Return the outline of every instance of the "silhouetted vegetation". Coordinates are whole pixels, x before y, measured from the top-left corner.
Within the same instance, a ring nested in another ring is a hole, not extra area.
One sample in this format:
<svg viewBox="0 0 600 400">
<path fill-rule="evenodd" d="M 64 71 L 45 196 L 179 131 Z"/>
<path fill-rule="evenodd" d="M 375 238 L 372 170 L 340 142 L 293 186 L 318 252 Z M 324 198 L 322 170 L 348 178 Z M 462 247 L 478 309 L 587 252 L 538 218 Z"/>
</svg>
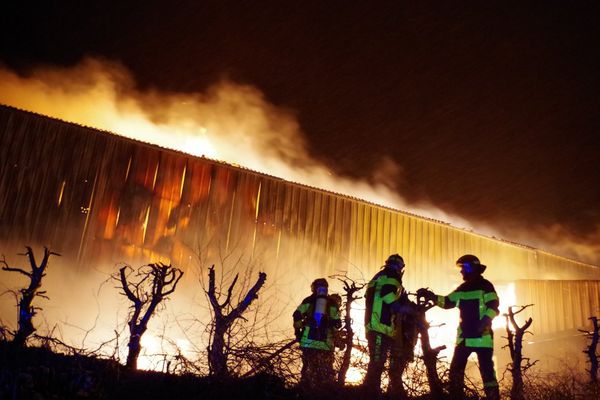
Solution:
<svg viewBox="0 0 600 400">
<path fill-rule="evenodd" d="M 118 279 L 127 298 L 132 302 L 128 325 L 130 333 L 126 366 L 132 369 L 137 369 L 137 362 L 141 349 L 141 338 L 146 331 L 149 321 L 162 301 L 175 291 L 177 284 L 183 275 L 182 271 L 174 267 L 160 263 L 155 263 L 142 266 L 135 271 L 129 266 L 123 266 L 119 271 L 119 275 L 113 278 Z"/>
<path fill-rule="evenodd" d="M 239 301 L 235 306 L 232 302 L 232 295 L 239 276 L 237 273 L 228 288 L 224 300 L 220 302 L 221 293 L 216 284 L 215 279 L 214 265 L 209 268 L 209 283 L 207 294 L 212 308 L 213 316 L 211 336 L 211 341 L 208 354 L 208 361 L 211 375 L 221 378 L 229 376 L 230 372 L 227 365 L 228 356 L 232 349 L 228 348 L 228 343 L 230 343 L 230 332 L 232 326 L 237 320 L 241 318 L 246 310 L 254 300 L 258 297 L 258 293 L 264 284 L 267 276 L 265 272 L 260 272 L 255 284 L 251 287 L 241 301 Z"/>
<path fill-rule="evenodd" d="M 522 350 L 523 348 L 523 338 L 526 333 L 530 333 L 527 330 L 533 322 L 531 317 L 520 327 L 515 319 L 515 315 L 534 305 L 530 304 L 525 306 L 520 306 L 517 311 L 513 311 L 514 306 L 510 306 L 507 313 L 504 315 L 506 319 L 506 329 L 508 342 L 507 346 L 509 349 L 512 362 L 508 367 L 512 375 L 511 399 L 520 400 L 524 398 L 523 373 L 536 364 L 537 360 L 532 362 L 529 358 L 523 356 Z"/>
<path fill-rule="evenodd" d="M 29 285 L 19 290 L 20 294 L 15 296 L 18 297 L 18 327 L 17 331 L 13 333 L 14 337 L 12 342 L 17 346 L 24 346 L 28 337 L 36 331 L 36 329 L 33 324 L 33 318 L 41 308 L 33 305 L 33 301 L 37 297 L 48 299 L 45 291 L 38 290 L 42 287 L 42 279 L 46 274 L 46 270 L 51 255 L 60 255 L 51 251 L 47 248 L 44 249 L 44 255 L 40 264 L 38 265 L 31 247 L 26 246 L 27 252 L 19 255 L 27 256 L 30 266 L 30 270 L 28 271 L 18 267 L 13 267 L 9 266 L 4 257 L 0 261 L 0 265 L 2 265 L 2 270 L 10 272 L 16 272 L 26 276 L 29 280 Z"/>
<path fill-rule="evenodd" d="M 152 316 L 156 314 L 161 304 L 173 294 L 183 274 L 179 269 L 160 263 L 144 265 L 136 270 L 126 265 L 111 277 L 117 281 L 130 302 L 128 354 L 125 366 L 118 361 L 118 333 L 113 355 L 100 350 L 109 340 L 94 350 L 73 347 L 51 333 L 44 336 L 35 334 L 32 318 L 38 308 L 32 304 L 36 297 L 48 298 L 40 290 L 50 256 L 56 254 L 46 248 L 42 262 L 37 264 L 31 248 L 26 247 L 31 271 L 11 266 L 2 258 L 3 271 L 21 273 L 30 279 L 29 286 L 19 291 L 18 304 L 20 312 L 16 332 L 0 325 L 0 399 L 148 399 L 171 398 L 251 399 L 256 398 L 283 399 L 336 399 L 359 398 L 363 395 L 360 387 L 346 384 L 346 374 L 350 368 L 364 372 L 368 358 L 365 344 L 353 333 L 351 314 L 353 302 L 359 298 L 356 294 L 363 286 L 344 275 L 335 277 L 343 283 L 345 332 L 339 337 L 335 363 L 338 376 L 337 384 L 312 392 L 298 386 L 300 355 L 295 340 L 286 339 L 257 341 L 252 338 L 258 328 L 248 322 L 244 316 L 264 285 L 267 275 L 261 271 L 252 285 L 248 271 L 242 280 L 240 289 L 236 289 L 239 277 L 217 279 L 214 265 L 208 269 L 208 284 L 205 290 L 212 312 L 209 328 L 210 339 L 207 351 L 196 360 L 190 360 L 179 353 L 170 358 L 166 372 L 136 371 L 142 337 Z M 512 375 L 511 388 L 504 382 L 504 398 L 540 400 L 600 398 L 600 386 L 595 376 L 597 370 L 598 321 L 592 316 L 594 330 L 586 333 L 592 340 L 586 352 L 591 361 L 591 382 L 583 382 L 579 376 L 567 374 L 541 375 L 529 371 L 535 364 L 522 354 L 523 337 L 533 322 L 531 318 L 519 327 L 514 317 L 529 306 L 510 307 L 505 315 L 508 346 L 512 360 L 507 369 Z M 443 399 L 447 391 L 448 364 L 438 358 L 441 348 L 432 348 L 429 339 L 430 326 L 425 314 L 432 304 L 418 297 L 416 303 L 410 302 L 415 323 L 414 336 L 419 335 L 422 354 L 416 355 L 404 373 L 404 387 L 408 399 Z M 465 391 L 468 399 L 482 399 L 477 384 L 467 379 Z"/>
<path fill-rule="evenodd" d="M 337 381 L 340 385 L 344 385 L 346 380 L 346 376 L 351 363 L 351 357 L 354 346 L 354 332 L 352 328 L 352 316 L 351 318 L 352 303 L 361 297 L 354 294 L 363 289 L 366 284 L 357 282 L 345 275 L 341 276 L 334 276 L 343 283 L 344 297 L 344 321 L 342 329 L 337 333 L 340 335 L 336 340 L 336 346 L 342 348 L 343 352 L 342 361 L 338 372 Z"/>
<path fill-rule="evenodd" d="M 579 330 L 587 335 L 590 339 L 590 343 L 588 347 L 584 352 L 588 356 L 588 360 L 590 364 L 590 371 L 589 369 L 590 377 L 592 382 L 598 382 L 598 371 L 599 365 L 597 351 L 597 347 L 600 340 L 600 325 L 597 317 L 593 316 L 589 318 L 592 321 L 593 327 L 592 331 Z"/>
</svg>

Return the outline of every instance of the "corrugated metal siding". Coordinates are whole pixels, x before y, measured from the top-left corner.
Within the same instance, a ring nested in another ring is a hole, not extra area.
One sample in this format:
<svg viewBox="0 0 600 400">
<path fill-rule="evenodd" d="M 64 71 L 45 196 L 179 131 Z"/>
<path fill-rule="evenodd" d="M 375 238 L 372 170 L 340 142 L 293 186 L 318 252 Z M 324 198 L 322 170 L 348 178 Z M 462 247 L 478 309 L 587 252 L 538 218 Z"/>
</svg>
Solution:
<svg viewBox="0 0 600 400">
<path fill-rule="evenodd" d="M 588 327 L 590 326 L 589 316 L 598 315 L 600 311 L 600 281 L 556 280 L 517 280 L 516 285 L 516 294 L 522 305 L 529 304 L 535 305 L 527 309 L 519 316 L 524 320 L 530 317 L 534 320 L 531 331 L 542 334 Z"/>
<path fill-rule="evenodd" d="M 135 263 L 167 258 L 184 268 L 199 256 L 205 264 L 218 263 L 222 257 L 250 257 L 280 283 L 289 285 L 346 270 L 355 276 L 360 272 L 366 280 L 378 269 L 389 254 L 399 252 L 407 262 L 406 285 L 410 288 L 428 286 L 438 291 L 451 290 L 458 276 L 452 262 L 464 253 L 475 253 L 489 266 L 485 276 L 495 282 L 508 282 L 520 279 L 600 279 L 600 269 L 543 252 L 486 237 L 442 223 L 367 203 L 359 200 L 304 186 L 232 166 L 136 142 L 103 132 L 0 106 L 0 241 L 21 246 L 26 243 L 50 244 L 55 249 L 78 260 L 80 266 L 100 260 Z M 571 293 L 572 303 L 592 301 L 582 290 Z M 556 317 L 546 329 L 562 329 L 569 324 Z M 553 298 L 552 311 L 575 312 Z M 545 299 L 549 296 L 536 286 L 532 291 Z M 582 307 L 595 308 L 592 303 L 582 303 Z M 590 313 L 582 312 L 579 321 Z"/>
</svg>

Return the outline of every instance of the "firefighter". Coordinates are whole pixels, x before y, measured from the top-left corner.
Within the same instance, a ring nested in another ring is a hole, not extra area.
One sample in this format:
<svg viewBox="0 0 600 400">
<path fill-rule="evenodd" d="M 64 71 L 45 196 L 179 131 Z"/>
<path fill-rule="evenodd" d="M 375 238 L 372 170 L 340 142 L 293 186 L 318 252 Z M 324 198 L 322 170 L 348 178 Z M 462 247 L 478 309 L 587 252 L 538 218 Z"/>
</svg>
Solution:
<svg viewBox="0 0 600 400">
<path fill-rule="evenodd" d="M 312 282 L 311 287 L 312 294 L 304 299 L 295 311 L 293 315 L 295 335 L 300 344 L 302 359 L 301 385 L 305 388 L 312 389 L 320 386 L 334 383 L 335 376 L 333 367 L 335 346 L 334 341 L 335 333 L 341 326 L 338 303 L 333 296 L 328 295 L 328 283 L 326 279 L 320 278 Z"/>
<path fill-rule="evenodd" d="M 366 301 L 365 326 L 369 352 L 369 362 L 363 386 L 368 395 L 379 396 L 382 376 L 386 359 L 390 357 L 390 383 L 388 389 L 389 395 L 401 397 L 405 396 L 404 389 L 402 385 L 402 374 L 405 367 L 412 358 L 415 335 L 405 335 L 402 326 L 402 320 L 406 323 L 410 317 L 410 307 L 407 296 L 402 285 L 402 278 L 405 265 L 403 258 L 397 254 L 392 254 L 387 259 L 384 266 L 371 280 L 368 284 L 365 297 Z"/>
<path fill-rule="evenodd" d="M 486 268 L 476 256 L 468 254 L 461 257 L 456 261 L 456 265 L 460 270 L 464 282 L 448 295 L 444 296 L 437 295 L 427 289 L 420 289 L 417 294 L 433 302 L 438 306 L 447 309 L 458 307 L 460 312 L 460 321 L 457 331 L 457 337 L 455 349 L 450 368 L 450 399 L 464 399 L 464 373 L 469 355 L 474 352 L 478 355 L 479 367 L 487 399 L 499 399 L 499 389 L 493 362 L 493 338 L 492 321 L 499 313 L 499 299 L 492 283 L 484 279 L 482 275 Z"/>
</svg>

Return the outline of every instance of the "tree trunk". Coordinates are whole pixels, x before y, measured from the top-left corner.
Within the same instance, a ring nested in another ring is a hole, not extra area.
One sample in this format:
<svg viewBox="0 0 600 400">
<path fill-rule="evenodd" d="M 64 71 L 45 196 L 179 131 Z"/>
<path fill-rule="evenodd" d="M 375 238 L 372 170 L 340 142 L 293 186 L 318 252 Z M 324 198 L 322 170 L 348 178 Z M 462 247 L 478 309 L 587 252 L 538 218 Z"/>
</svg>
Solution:
<svg viewBox="0 0 600 400">
<path fill-rule="evenodd" d="M 46 246 L 44 249 L 44 255 L 42 261 L 38 266 L 35 260 L 32 248 L 26 245 L 27 252 L 24 255 L 28 257 L 30 263 L 31 271 L 29 272 L 22 269 L 8 266 L 4 258 L 0 259 L 0 264 L 3 270 L 11 272 L 17 272 L 28 277 L 29 281 L 29 286 L 20 290 L 21 296 L 18 305 L 19 309 L 18 322 L 18 329 L 12 341 L 13 345 L 20 347 L 24 346 L 28 337 L 35 332 L 35 328 L 33 324 L 33 318 L 36 313 L 36 309 L 32 304 L 36 296 L 48 299 L 45 295 L 45 291 L 38 291 L 42 284 L 42 279 L 45 275 L 45 271 L 48 265 L 48 262 L 51 255 L 61 255 L 50 251 Z"/>
<path fill-rule="evenodd" d="M 208 356 L 211 375 L 220 378 L 228 376 L 227 361 L 227 355 L 225 352 L 225 337 L 226 329 L 222 327 L 220 323 L 217 323 L 216 325 L 212 343 L 209 350 Z"/>
<path fill-rule="evenodd" d="M 598 374 L 599 366 L 597 352 L 597 347 L 600 340 L 600 326 L 598 322 L 598 318 L 594 316 L 589 318 L 592 322 L 593 326 L 593 330 L 591 332 L 580 330 L 580 331 L 585 333 L 591 340 L 590 344 L 585 352 L 588 356 L 590 363 L 590 374 L 591 382 L 596 383 L 598 380 Z"/>
<path fill-rule="evenodd" d="M 591 378 L 592 382 L 598 382 L 598 372 L 599 366 L 597 352 L 597 347 L 600 340 L 600 327 L 598 323 L 598 319 L 595 317 L 590 318 L 593 322 L 594 327 L 594 331 L 592 335 L 592 341 L 587 352 L 590 359 L 591 366 L 590 371 Z"/>
<path fill-rule="evenodd" d="M 233 307 L 231 301 L 233 290 L 238 278 L 237 273 L 227 291 L 227 297 L 223 303 L 219 303 L 215 280 L 214 264 L 209 269 L 209 286 L 207 294 L 214 313 L 214 330 L 211 336 L 211 344 L 209 345 L 208 354 L 209 370 L 211 375 L 220 378 L 229 376 L 229 371 L 227 367 L 226 335 L 230 335 L 228 331 L 238 318 L 242 318 L 242 315 L 250 305 L 258 296 L 258 292 L 263 285 L 266 279 L 266 273 L 259 271 L 259 276 L 253 287 L 249 289 L 243 300 Z M 223 312 L 231 306 L 231 311 L 228 313 Z M 227 336 L 227 342 L 231 337 Z"/>
<path fill-rule="evenodd" d="M 33 307 L 31 305 L 34 295 L 26 292 L 23 297 L 19 303 L 19 310 L 18 329 L 13 340 L 13 344 L 20 347 L 24 346 L 27 338 L 35 331 L 32 321 L 34 313 Z"/>
<path fill-rule="evenodd" d="M 128 353 L 126 363 L 126 367 L 133 370 L 137 369 L 138 358 L 141 351 L 141 335 L 137 334 L 132 334 L 129 341 L 128 346 Z"/>
<path fill-rule="evenodd" d="M 515 315 L 533 305 L 520 306 L 520 310 L 513 312 L 513 306 L 509 306 L 507 314 L 504 314 L 507 320 L 506 327 L 508 346 L 512 362 L 512 368 L 510 369 L 512 376 L 511 400 L 524 400 L 523 371 L 533 366 L 536 362 L 530 363 L 528 358 L 525 359 L 527 362 L 524 368 L 522 365 L 523 359 L 522 348 L 522 343 L 524 335 L 532 323 L 532 318 L 528 319 L 523 326 L 520 327 L 515 320 Z M 510 326 L 514 328 L 514 333 L 511 331 Z"/>
<path fill-rule="evenodd" d="M 342 361 L 338 375 L 338 383 L 343 386 L 345 382 L 347 372 L 350 366 L 352 350 L 353 350 L 353 341 L 354 333 L 351 327 L 351 319 L 350 315 L 351 307 L 351 303 L 347 301 L 346 305 L 345 326 L 346 332 L 344 353 Z"/>
<path fill-rule="evenodd" d="M 435 399 L 442 397 L 443 393 L 442 384 L 437 371 L 437 367 L 438 355 L 441 350 L 445 349 L 446 346 L 442 346 L 432 349 L 431 346 L 428 332 L 429 324 L 426 319 L 426 316 L 424 306 L 418 304 L 417 319 L 418 317 L 417 326 L 421 339 L 421 343 L 423 354 L 423 360 L 426 368 L 428 381 L 429 382 L 431 397 Z"/>
<path fill-rule="evenodd" d="M 523 383 L 521 363 L 522 363 L 522 346 L 523 332 L 518 330 L 514 338 L 514 351 L 513 364 L 512 377 L 513 381 L 511 389 L 511 400 L 523 400 Z"/>
</svg>

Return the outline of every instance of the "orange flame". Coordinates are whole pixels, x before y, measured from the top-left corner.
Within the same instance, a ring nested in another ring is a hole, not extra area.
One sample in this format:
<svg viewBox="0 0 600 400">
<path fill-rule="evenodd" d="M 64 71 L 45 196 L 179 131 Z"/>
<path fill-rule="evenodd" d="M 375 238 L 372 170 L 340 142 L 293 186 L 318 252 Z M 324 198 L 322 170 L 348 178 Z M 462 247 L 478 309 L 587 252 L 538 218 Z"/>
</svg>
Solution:
<svg viewBox="0 0 600 400">
<path fill-rule="evenodd" d="M 60 119 L 117 133 L 124 136 L 191 154 L 228 162 L 289 180 L 367 200 L 379 204 L 454 223 L 458 226 L 470 226 L 468 222 L 447 214 L 429 204 L 422 207 L 408 205 L 393 189 L 402 174 L 402 168 L 389 159 L 383 160 L 378 171 L 374 171 L 371 179 L 375 184 L 336 176 L 310 156 L 300 128 L 292 112 L 270 104 L 256 88 L 227 81 L 218 82 L 203 93 L 186 94 L 161 92 L 157 90 L 141 91 L 128 71 L 117 63 L 91 59 L 87 59 L 72 68 L 38 68 L 30 77 L 22 77 L 11 71 L 0 68 L 0 102 Z"/>
</svg>

